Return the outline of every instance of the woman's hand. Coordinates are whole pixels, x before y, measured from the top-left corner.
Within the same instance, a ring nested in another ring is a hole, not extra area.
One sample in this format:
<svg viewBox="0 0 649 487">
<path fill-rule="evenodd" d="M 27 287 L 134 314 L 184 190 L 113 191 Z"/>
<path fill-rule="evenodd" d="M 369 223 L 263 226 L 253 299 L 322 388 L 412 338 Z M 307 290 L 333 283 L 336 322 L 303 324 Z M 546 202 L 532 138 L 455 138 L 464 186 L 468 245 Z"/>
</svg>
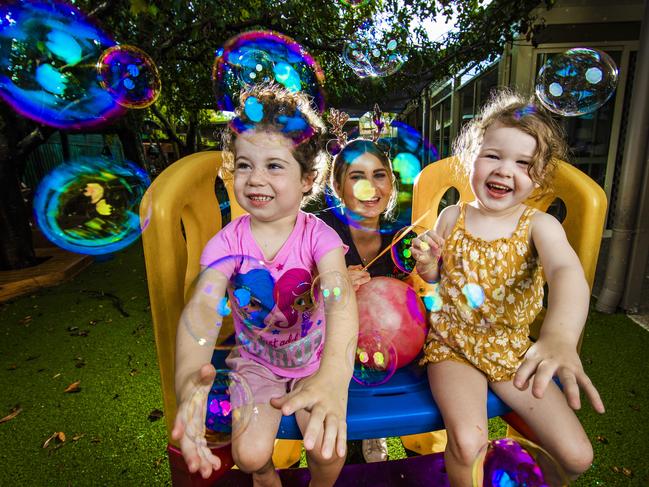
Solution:
<svg viewBox="0 0 649 487">
<path fill-rule="evenodd" d="M 212 453 L 207 444 L 205 436 L 205 420 L 208 395 L 215 376 L 215 368 L 210 364 L 204 364 L 189 384 L 185 389 L 186 393 L 184 398 L 180 400 L 171 436 L 175 440 L 179 442 L 183 456 L 191 473 L 199 471 L 204 479 L 210 478 L 212 473 L 221 467 L 221 460 Z"/>
<path fill-rule="evenodd" d="M 358 290 L 360 286 L 370 281 L 371 278 L 369 272 L 363 270 L 363 266 L 359 265 L 352 265 L 347 267 L 348 274 L 354 291 Z"/>
</svg>

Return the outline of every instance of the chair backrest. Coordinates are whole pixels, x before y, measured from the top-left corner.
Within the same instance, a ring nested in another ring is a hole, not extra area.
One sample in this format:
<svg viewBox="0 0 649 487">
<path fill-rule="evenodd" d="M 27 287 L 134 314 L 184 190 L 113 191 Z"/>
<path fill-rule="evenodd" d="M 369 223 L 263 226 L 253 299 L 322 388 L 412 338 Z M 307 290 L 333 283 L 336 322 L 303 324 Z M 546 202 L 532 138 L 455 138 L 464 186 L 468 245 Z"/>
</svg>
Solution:
<svg viewBox="0 0 649 487">
<path fill-rule="evenodd" d="M 566 216 L 562 224 L 571 245 L 580 259 L 588 283 L 592 290 L 603 229 L 605 221 L 607 204 L 606 195 L 602 188 L 586 174 L 565 161 L 559 161 L 552 187 L 552 191 L 541 198 L 530 197 L 526 204 L 545 211 L 556 198 L 562 200 L 566 209 Z M 432 228 L 439 212 L 440 201 L 448 189 L 454 187 L 459 191 L 460 201 L 469 202 L 475 199 L 464 171 L 458 170 L 458 160 L 454 157 L 450 157 L 426 166 L 415 181 L 413 193 L 412 216 L 413 222 L 429 209 L 429 214 L 421 220 L 421 226 Z"/>
<path fill-rule="evenodd" d="M 174 373 L 176 332 L 181 312 L 192 291 L 192 287 L 200 270 L 199 259 L 203 248 L 207 242 L 222 226 L 219 204 L 215 195 L 215 184 L 222 162 L 221 153 L 212 151 L 193 154 L 185 157 L 165 169 L 153 182 L 147 192 L 151 202 L 149 215 L 145 215 L 150 221 L 142 236 L 152 317 L 161 377 L 166 424 L 170 434 L 176 410 L 174 383 Z M 230 201 L 232 218 L 244 213 L 232 195 L 232 185 L 226 180 L 226 187 Z M 224 338 L 228 333 L 224 330 L 219 338 Z"/>
</svg>

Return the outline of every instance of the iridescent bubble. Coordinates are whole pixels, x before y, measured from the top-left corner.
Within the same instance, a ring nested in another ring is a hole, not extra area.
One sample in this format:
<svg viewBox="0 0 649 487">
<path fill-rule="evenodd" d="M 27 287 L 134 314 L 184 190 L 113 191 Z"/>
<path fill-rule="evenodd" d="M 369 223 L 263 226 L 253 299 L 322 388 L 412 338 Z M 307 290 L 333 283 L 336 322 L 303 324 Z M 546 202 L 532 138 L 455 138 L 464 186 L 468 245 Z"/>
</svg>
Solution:
<svg viewBox="0 0 649 487">
<path fill-rule="evenodd" d="M 519 486 L 536 487 L 562 486 L 569 485 L 569 480 L 565 472 L 553 457 L 541 447 L 523 438 L 504 438 L 490 441 L 488 445 L 480 452 L 474 463 L 472 473 L 474 485 L 497 487 Z"/>
<path fill-rule="evenodd" d="M 206 385 L 197 387 L 190 397 L 188 407 L 183 411 L 186 428 L 186 436 L 200 446 L 205 446 L 211 449 L 225 446 L 244 433 L 257 411 L 254 405 L 254 399 L 248 383 L 241 374 L 225 369 L 217 369 L 215 377 L 211 386 Z"/>
<path fill-rule="evenodd" d="M 555 113 L 565 116 L 579 116 L 590 113 L 600 108 L 613 94 L 617 85 L 618 70 L 616 64 L 609 55 L 602 51 L 588 48 L 574 48 L 550 58 L 539 71 L 535 88 L 536 95 L 541 103 L 548 109 Z"/>
<path fill-rule="evenodd" d="M 344 48 L 342 58 L 345 63 L 361 78 L 370 77 L 382 77 L 391 75 L 398 71 L 408 59 L 405 49 L 399 49 L 400 42 L 392 36 L 392 21 L 379 16 L 371 20 L 364 22 Z"/>
<path fill-rule="evenodd" d="M 233 258 L 238 260 L 238 270 L 232 274 L 228 286 L 228 293 L 231 306 L 233 311 L 251 332 L 259 332 L 265 330 L 268 326 L 268 317 L 276 303 L 274 295 L 275 287 L 275 281 L 268 267 L 265 262 L 251 257 L 237 256 Z M 310 290 L 310 282 L 304 285 L 303 292 L 308 294 Z"/>
<path fill-rule="evenodd" d="M 0 6 L 0 67 L 0 95 L 17 113 L 41 123 L 63 129 L 76 129 L 96 126 L 114 119 L 124 113 L 124 109 L 99 85 L 95 65 L 101 53 L 115 43 L 109 36 L 90 23 L 83 13 L 71 6 L 51 1 L 47 2 L 21 2 Z"/>
<path fill-rule="evenodd" d="M 422 300 L 427 310 L 431 312 L 439 312 L 442 308 L 443 302 L 439 292 L 439 283 L 428 283 L 426 287 L 419 290 L 418 294 Z"/>
<path fill-rule="evenodd" d="M 353 378 L 357 383 L 367 386 L 374 386 L 382 384 L 388 381 L 395 373 L 397 366 L 397 352 L 392 340 L 387 334 L 379 330 L 359 332 L 358 342 L 356 347 Z"/>
<path fill-rule="evenodd" d="M 401 271 L 409 274 L 415 269 L 416 261 L 412 255 L 411 248 L 414 239 L 428 230 L 425 227 L 417 225 L 414 226 L 410 225 L 398 231 L 393 238 L 391 246 L 391 253 L 392 259 L 396 267 L 400 269 Z"/>
<path fill-rule="evenodd" d="M 159 73 L 154 61 L 149 55 L 137 47 L 126 45 L 118 45 L 104 50 L 97 63 L 97 72 L 100 85 L 121 105 L 128 108 L 146 108 L 155 102 L 160 95 L 161 85 Z"/>
<path fill-rule="evenodd" d="M 83 157 L 74 161 L 59 165 L 42 179 L 37 189 L 34 201 L 34 210 L 36 221 L 44 235 L 56 245 L 72 252 L 95 255 L 118 251 L 129 245 L 139 237 L 142 229 L 138 208 L 150 181 L 148 176 L 144 170 L 127 161 L 120 163 L 104 158 Z"/>
<path fill-rule="evenodd" d="M 303 92 L 313 98 L 314 103 L 321 113 L 324 109 L 324 94 L 322 90 L 324 79 L 323 71 L 311 55 L 299 44 L 287 36 L 271 31 L 255 31 L 241 34 L 228 40 L 221 50 L 217 51 L 212 71 L 213 86 L 218 108 L 224 111 L 234 111 L 239 105 L 239 95 L 243 88 L 262 82 L 273 81 L 283 86 L 291 92 Z"/>
<path fill-rule="evenodd" d="M 477 309 L 484 303 L 485 297 L 484 289 L 478 284 L 474 283 L 468 283 L 462 288 L 462 292 L 466 299 L 469 306 L 473 309 Z"/>
<path fill-rule="evenodd" d="M 362 201 L 367 201 L 371 199 L 375 196 L 376 192 L 375 188 L 369 181 L 365 179 L 361 179 L 356 182 L 353 186 L 353 193 L 354 197 Z"/>
<path fill-rule="evenodd" d="M 337 271 L 328 271 L 316 276 L 311 287 L 311 301 L 319 306 L 323 306 L 326 314 L 329 315 L 337 313 L 345 313 L 350 294 L 353 292 L 348 276 Z"/>
</svg>

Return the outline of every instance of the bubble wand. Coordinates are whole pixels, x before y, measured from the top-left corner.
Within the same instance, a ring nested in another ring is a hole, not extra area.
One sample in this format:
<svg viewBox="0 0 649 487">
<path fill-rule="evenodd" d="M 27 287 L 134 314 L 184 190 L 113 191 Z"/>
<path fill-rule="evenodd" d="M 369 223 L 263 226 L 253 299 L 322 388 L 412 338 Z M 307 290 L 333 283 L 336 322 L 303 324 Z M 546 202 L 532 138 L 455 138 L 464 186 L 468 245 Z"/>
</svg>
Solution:
<svg viewBox="0 0 649 487">
<path fill-rule="evenodd" d="M 431 209 L 429 208 L 415 221 L 403 231 L 401 235 L 389 246 L 385 248 L 375 257 L 360 270 L 366 271 L 369 267 L 401 240 L 419 223 L 427 216 Z"/>
</svg>

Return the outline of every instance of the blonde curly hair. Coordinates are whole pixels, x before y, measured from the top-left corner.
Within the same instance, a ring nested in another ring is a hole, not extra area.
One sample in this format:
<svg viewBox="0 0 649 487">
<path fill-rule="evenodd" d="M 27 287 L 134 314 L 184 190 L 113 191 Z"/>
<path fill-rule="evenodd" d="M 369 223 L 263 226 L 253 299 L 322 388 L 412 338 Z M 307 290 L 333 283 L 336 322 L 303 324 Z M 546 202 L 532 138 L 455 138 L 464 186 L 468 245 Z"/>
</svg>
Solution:
<svg viewBox="0 0 649 487">
<path fill-rule="evenodd" d="M 476 158 L 482 144 L 485 132 L 492 125 L 497 122 L 507 127 L 516 128 L 533 137 L 536 142 L 536 147 L 528 168 L 528 173 L 533 182 L 539 186 L 540 194 L 546 193 L 550 188 L 553 173 L 559 160 L 565 160 L 568 154 L 568 150 L 563 130 L 546 109 L 536 102 L 533 97 L 526 97 L 510 89 L 500 89 L 493 94 L 477 116 L 467 123 L 454 142 L 454 154 L 458 157 L 461 170 L 468 174 Z"/>
</svg>

